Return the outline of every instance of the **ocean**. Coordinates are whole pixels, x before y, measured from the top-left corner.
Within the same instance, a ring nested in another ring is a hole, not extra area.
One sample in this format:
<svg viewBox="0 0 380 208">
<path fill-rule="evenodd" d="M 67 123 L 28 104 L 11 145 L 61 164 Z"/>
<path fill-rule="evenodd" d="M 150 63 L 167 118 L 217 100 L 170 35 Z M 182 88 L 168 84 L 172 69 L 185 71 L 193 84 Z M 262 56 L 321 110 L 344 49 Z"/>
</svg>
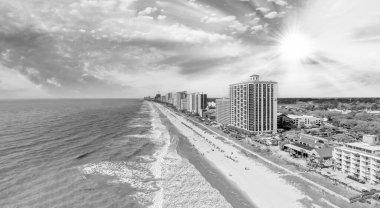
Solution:
<svg viewBox="0 0 380 208">
<path fill-rule="evenodd" d="M 207 178 L 206 172 L 218 180 L 211 168 L 196 168 L 201 163 L 193 162 L 197 152 L 179 146 L 181 136 L 174 133 L 168 123 L 163 122 L 162 116 L 152 104 L 141 100 L 127 99 L 75 100 L 0 100 L 0 207 L 39 207 L 138 207 L 231 207 L 231 200 L 224 196 Z M 220 184 L 217 180 L 213 184 Z"/>
</svg>

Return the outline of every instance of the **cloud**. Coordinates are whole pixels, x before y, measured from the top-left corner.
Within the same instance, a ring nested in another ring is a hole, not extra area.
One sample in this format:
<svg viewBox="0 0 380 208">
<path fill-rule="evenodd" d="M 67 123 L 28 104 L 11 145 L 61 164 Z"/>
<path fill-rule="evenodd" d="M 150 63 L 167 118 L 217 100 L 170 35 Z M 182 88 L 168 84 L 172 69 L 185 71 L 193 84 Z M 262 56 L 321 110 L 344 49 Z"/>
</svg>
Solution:
<svg viewBox="0 0 380 208">
<path fill-rule="evenodd" d="M 277 18 L 279 15 L 277 12 L 273 11 L 271 12 L 270 12 L 264 15 L 265 18 L 272 19 Z"/>
<path fill-rule="evenodd" d="M 266 13 L 270 11 L 270 9 L 268 8 L 263 7 L 260 7 L 256 8 L 256 10 L 262 12 L 262 13 Z"/>
<path fill-rule="evenodd" d="M 143 10 L 138 12 L 138 15 L 142 16 L 146 16 L 150 15 L 154 13 L 158 10 L 156 7 L 148 7 Z"/>
<path fill-rule="evenodd" d="M 286 1 L 282 0 L 268 0 L 268 2 L 273 2 L 278 5 L 283 6 L 287 6 L 288 4 Z"/>
<path fill-rule="evenodd" d="M 318 94 L 315 88 L 321 82 L 311 79 L 316 72 L 329 74 L 329 82 L 339 81 L 339 86 L 331 86 L 338 92 L 351 84 L 359 89 L 366 89 L 369 94 L 377 94 L 369 86 L 376 86 L 377 74 L 380 63 L 377 52 L 380 48 L 377 40 L 380 36 L 376 14 L 379 2 L 370 0 L 364 4 L 356 0 L 349 4 L 322 0 L 299 5 L 297 1 L 274 0 L 266 1 L 173 1 L 169 0 L 151 1 L 127 0 L 74 0 L 60 1 L 22 0 L 0 1 L 0 94 L 8 96 L 26 96 L 29 91 L 30 95 L 52 97 L 94 97 L 141 96 L 151 93 L 152 89 L 173 90 L 173 86 L 179 85 L 193 89 L 209 86 L 208 92 L 219 97 L 221 87 L 255 72 L 282 81 L 281 95 L 287 96 Z M 285 30 L 293 27 L 292 10 L 287 10 L 291 3 L 297 8 L 297 29 L 306 34 L 316 41 L 318 53 L 296 67 L 280 61 L 277 36 L 287 35 Z M 354 79 L 357 72 L 363 73 L 362 77 Z M 296 82 L 300 79 L 311 82 Z M 279 18 L 289 14 L 289 18 Z M 342 74 L 347 74 L 343 80 Z"/>
<path fill-rule="evenodd" d="M 201 19 L 201 22 L 208 24 L 221 24 L 226 25 L 226 26 L 234 31 L 239 32 L 241 33 L 246 31 L 247 30 L 247 26 L 243 24 L 236 20 L 236 16 L 214 17 L 216 16 L 206 16 Z"/>
<path fill-rule="evenodd" d="M 56 80 L 57 79 L 53 77 L 48 79 L 45 81 L 49 84 L 53 85 L 57 87 L 61 87 L 62 85 Z"/>
<path fill-rule="evenodd" d="M 166 19 L 168 17 L 164 15 L 158 15 L 157 19 L 162 21 Z"/>
<path fill-rule="evenodd" d="M 236 20 L 236 17 L 234 16 L 217 17 L 211 17 L 207 16 L 203 18 L 202 17 L 201 22 L 208 23 L 228 23 L 232 22 Z"/>
<path fill-rule="evenodd" d="M 257 25 L 250 28 L 254 31 L 259 31 L 264 29 L 263 25 Z"/>
</svg>

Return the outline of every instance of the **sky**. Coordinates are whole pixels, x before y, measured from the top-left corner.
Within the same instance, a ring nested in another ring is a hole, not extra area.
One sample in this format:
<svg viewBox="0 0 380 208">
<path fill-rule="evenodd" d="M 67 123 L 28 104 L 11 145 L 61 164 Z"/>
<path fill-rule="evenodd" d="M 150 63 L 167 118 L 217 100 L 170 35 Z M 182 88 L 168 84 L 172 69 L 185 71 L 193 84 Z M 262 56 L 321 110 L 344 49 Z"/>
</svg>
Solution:
<svg viewBox="0 0 380 208">
<path fill-rule="evenodd" d="M 177 91 L 204 92 L 210 97 L 221 97 L 228 96 L 228 85 L 245 80 L 252 74 L 259 74 L 262 80 L 278 81 L 279 97 L 380 97 L 380 10 L 380 1 L 376 0 L 185 0 L 14 0 L 0 0 L 0 99 L 37 98 L 132 98 Z"/>
</svg>

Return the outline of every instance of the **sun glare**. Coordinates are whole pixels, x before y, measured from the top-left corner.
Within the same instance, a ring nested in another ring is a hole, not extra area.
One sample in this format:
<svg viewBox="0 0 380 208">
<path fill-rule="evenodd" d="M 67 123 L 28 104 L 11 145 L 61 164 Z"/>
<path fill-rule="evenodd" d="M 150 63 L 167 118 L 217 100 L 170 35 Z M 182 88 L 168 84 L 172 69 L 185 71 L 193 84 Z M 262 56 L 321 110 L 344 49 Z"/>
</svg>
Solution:
<svg viewBox="0 0 380 208">
<path fill-rule="evenodd" d="M 301 61 L 311 56 L 313 52 L 313 45 L 311 40 L 306 36 L 301 33 L 294 31 L 284 35 L 280 40 L 279 51 L 280 49 L 281 57 L 286 60 L 291 61 Z"/>
</svg>

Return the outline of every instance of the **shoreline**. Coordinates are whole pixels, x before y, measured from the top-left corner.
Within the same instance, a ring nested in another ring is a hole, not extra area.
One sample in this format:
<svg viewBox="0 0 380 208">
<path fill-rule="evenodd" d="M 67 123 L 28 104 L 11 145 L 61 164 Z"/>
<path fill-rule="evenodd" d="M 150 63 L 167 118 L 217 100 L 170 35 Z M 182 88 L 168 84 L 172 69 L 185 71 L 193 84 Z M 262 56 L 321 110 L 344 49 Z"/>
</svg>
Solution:
<svg viewBox="0 0 380 208">
<path fill-rule="evenodd" d="M 235 184 L 238 189 L 247 196 L 251 203 L 256 205 L 256 207 L 304 207 L 300 201 L 306 197 L 301 192 L 274 173 L 264 165 L 245 156 L 236 148 L 230 144 L 214 138 L 215 137 L 203 131 L 187 122 L 182 116 L 178 116 L 168 109 L 156 104 L 163 114 L 168 117 L 172 124 L 178 128 L 182 134 L 186 135 L 189 141 L 203 156 L 207 160 L 216 167 L 221 174 L 232 184 Z M 190 126 L 195 129 L 189 129 Z M 187 128 L 184 124 L 188 126 Z"/>
<path fill-rule="evenodd" d="M 232 205 L 232 207 L 247 208 L 255 208 L 258 207 L 254 205 L 245 194 L 241 192 L 235 184 L 231 184 L 224 175 L 220 173 L 214 165 L 204 158 L 198 150 L 189 142 L 187 137 L 183 135 L 177 127 L 173 125 L 167 117 L 160 111 L 159 113 L 163 124 L 167 127 L 171 137 L 174 137 L 171 142 L 175 147 L 177 154 L 186 159 L 191 163 L 210 184 L 214 188 L 224 197 L 226 201 Z"/>
</svg>

